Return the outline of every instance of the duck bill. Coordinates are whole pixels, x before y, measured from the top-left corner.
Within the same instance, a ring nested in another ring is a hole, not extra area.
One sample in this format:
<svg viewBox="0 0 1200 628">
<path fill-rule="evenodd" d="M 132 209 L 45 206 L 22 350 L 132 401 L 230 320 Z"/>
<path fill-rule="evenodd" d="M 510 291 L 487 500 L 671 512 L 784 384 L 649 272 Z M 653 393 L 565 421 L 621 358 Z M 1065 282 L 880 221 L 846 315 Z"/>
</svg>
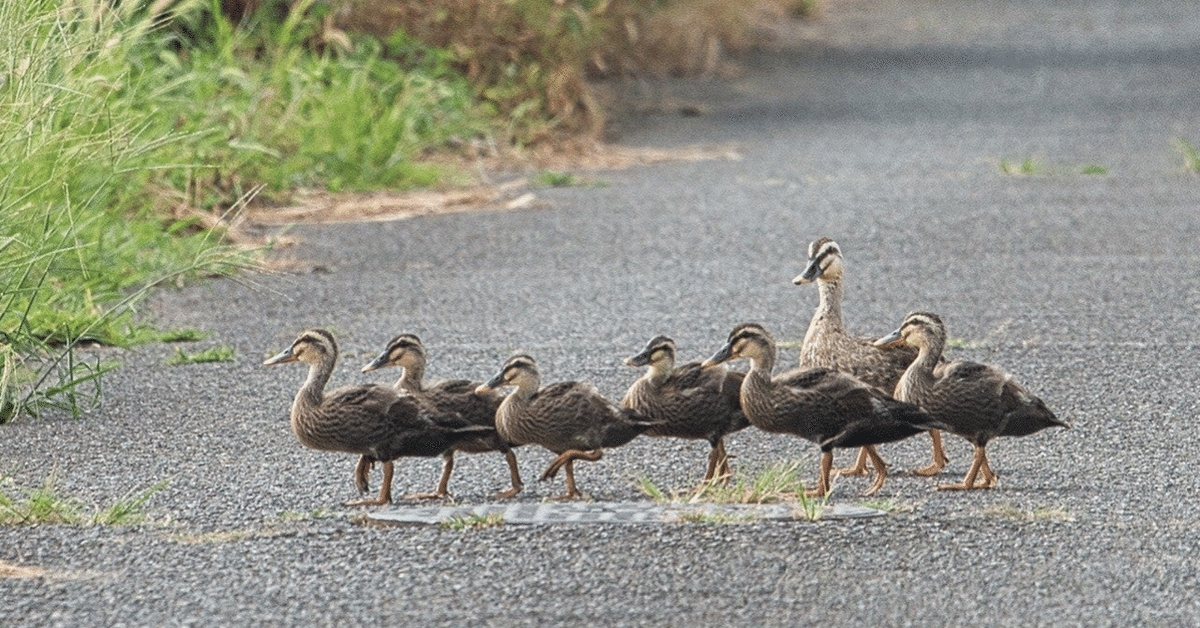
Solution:
<svg viewBox="0 0 1200 628">
<path fill-rule="evenodd" d="M 292 349 L 290 348 L 270 358 L 263 362 L 262 366 L 268 366 L 298 361 L 298 358 L 292 353 Z"/>
<path fill-rule="evenodd" d="M 881 348 L 886 348 L 898 346 L 904 343 L 900 329 L 898 329 L 885 336 L 871 343 L 875 346 Z"/>
<path fill-rule="evenodd" d="M 384 367 L 388 365 L 390 360 L 390 352 L 385 351 L 378 356 L 370 363 L 362 367 L 361 372 L 370 372 Z"/>
<path fill-rule="evenodd" d="M 813 282 L 819 277 L 821 271 L 818 259 L 814 258 L 809 260 L 802 273 L 793 279 L 793 283 L 797 285 L 801 285 Z"/>
<path fill-rule="evenodd" d="M 651 356 L 649 352 L 643 351 L 643 352 L 627 358 L 623 361 L 626 365 L 634 367 L 648 366 L 651 362 Z"/>
<path fill-rule="evenodd" d="M 702 368 L 711 368 L 728 361 L 733 358 L 732 351 L 732 344 L 727 344 L 716 352 L 707 360 L 702 364 Z"/>
<path fill-rule="evenodd" d="M 487 394 L 496 389 L 504 385 L 504 372 L 502 371 L 492 378 L 475 389 L 475 393 L 480 395 Z"/>
</svg>

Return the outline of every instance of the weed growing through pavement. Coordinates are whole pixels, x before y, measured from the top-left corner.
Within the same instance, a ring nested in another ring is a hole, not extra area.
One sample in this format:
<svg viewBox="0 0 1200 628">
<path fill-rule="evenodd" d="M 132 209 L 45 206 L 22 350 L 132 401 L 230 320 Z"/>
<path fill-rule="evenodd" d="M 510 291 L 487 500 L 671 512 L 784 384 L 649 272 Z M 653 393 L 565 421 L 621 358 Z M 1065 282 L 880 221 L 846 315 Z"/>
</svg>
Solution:
<svg viewBox="0 0 1200 628">
<path fill-rule="evenodd" d="M 157 341 L 165 343 L 188 342 L 199 341 L 208 338 L 211 333 L 193 328 L 183 328 L 164 331 L 157 334 Z"/>
<path fill-rule="evenodd" d="M 1026 521 L 1073 521 L 1075 517 L 1063 508 L 1048 506 L 1035 508 L 1031 510 L 1024 510 L 1010 503 L 988 505 L 982 509 L 983 515 Z"/>
<path fill-rule="evenodd" d="M 485 515 L 474 514 L 468 515 L 457 515 L 441 522 L 438 526 L 443 529 L 460 531 L 470 529 L 480 529 L 492 527 L 498 527 L 504 525 L 504 517 L 503 513 L 492 513 Z"/>
<path fill-rule="evenodd" d="M 60 495 L 55 488 L 55 478 L 52 473 L 39 488 L 27 489 L 8 486 L 0 488 L 0 524 L 8 525 L 57 524 L 82 525 L 135 525 L 145 521 L 145 505 L 150 498 L 165 487 L 169 481 L 164 480 L 142 491 L 133 491 L 118 500 L 110 506 L 102 508 L 94 508 L 90 515 L 85 512 L 89 509 L 78 500 Z"/>
<path fill-rule="evenodd" d="M 1041 164 L 1032 158 L 1027 158 L 1018 162 L 1014 162 L 1007 160 L 1001 160 L 999 166 L 1000 170 L 1003 174 L 1014 175 L 1032 175 L 1043 174 L 1047 171 Z"/>
<path fill-rule="evenodd" d="M 796 461 L 774 463 L 751 477 L 740 477 L 733 479 L 725 486 L 717 478 L 694 489 L 683 491 L 665 491 L 647 478 L 639 479 L 638 484 L 643 493 L 660 503 L 694 504 L 702 503 L 745 504 L 791 504 L 796 516 L 812 521 L 819 519 L 827 503 L 828 496 L 817 498 L 806 497 L 805 486 L 800 478 L 801 463 Z M 696 513 L 693 518 L 698 521 L 716 516 L 712 514 Z M 680 515 L 680 520 L 689 521 L 688 517 Z"/>
<path fill-rule="evenodd" d="M 224 345 L 219 345 L 194 353 L 189 353 L 179 348 L 175 349 L 175 354 L 166 360 L 167 364 L 172 366 L 203 363 L 220 362 L 230 362 L 234 361 L 235 353 L 233 349 Z"/>
<path fill-rule="evenodd" d="M 1194 145 L 1181 138 L 1177 138 L 1176 143 L 1177 147 L 1183 158 L 1183 167 L 1186 172 L 1195 173 L 1200 173 L 1200 153 Z"/>
</svg>

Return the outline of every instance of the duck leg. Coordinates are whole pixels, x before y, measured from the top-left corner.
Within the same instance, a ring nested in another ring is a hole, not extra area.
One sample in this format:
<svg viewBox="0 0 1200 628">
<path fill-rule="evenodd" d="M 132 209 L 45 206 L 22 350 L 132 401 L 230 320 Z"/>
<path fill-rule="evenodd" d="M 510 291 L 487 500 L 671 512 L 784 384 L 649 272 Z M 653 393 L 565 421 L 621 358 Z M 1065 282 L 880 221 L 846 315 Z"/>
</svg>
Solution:
<svg viewBox="0 0 1200 628">
<path fill-rule="evenodd" d="M 817 487 L 816 487 L 805 492 L 806 497 L 824 497 L 830 492 L 831 488 L 830 476 L 832 469 L 832 451 L 824 451 L 821 456 L 819 473 Z"/>
<path fill-rule="evenodd" d="M 722 437 L 712 441 L 712 447 L 708 461 L 708 465 L 702 486 L 718 481 L 723 485 L 728 485 L 731 474 L 731 470 Z"/>
<path fill-rule="evenodd" d="M 541 481 L 552 479 L 563 466 L 577 459 L 592 461 L 599 461 L 602 457 L 602 449 L 597 449 L 587 452 L 580 450 L 572 449 L 564 452 L 551 462 L 540 478 Z"/>
<path fill-rule="evenodd" d="M 389 461 L 383 463 L 383 475 L 382 482 L 379 494 L 377 498 L 357 501 L 345 502 L 343 505 L 347 507 L 356 507 L 389 504 L 392 500 L 391 489 L 394 470 L 393 462 Z"/>
<path fill-rule="evenodd" d="M 932 443 L 932 461 L 929 465 L 914 470 L 915 474 L 923 476 L 931 476 L 939 474 L 949 460 L 944 451 L 940 430 L 929 430 Z"/>
<path fill-rule="evenodd" d="M 369 475 L 374 463 L 373 459 L 365 455 L 361 455 L 354 472 L 354 480 L 355 486 L 359 493 L 367 493 L 369 490 Z"/>
<path fill-rule="evenodd" d="M 981 467 L 981 472 L 983 476 L 983 480 L 979 487 L 987 489 L 994 488 L 997 478 L 996 474 L 991 469 L 985 453 L 983 463 Z"/>
<path fill-rule="evenodd" d="M 575 483 L 573 466 L 574 462 L 574 458 L 567 460 L 565 467 L 565 476 L 567 492 L 555 499 L 559 501 L 566 501 L 581 498 L 582 494 L 578 490 Z"/>
<path fill-rule="evenodd" d="M 730 465 L 730 454 L 726 453 L 725 448 L 725 437 L 720 437 L 715 445 L 721 449 L 721 464 L 718 468 L 722 484 L 726 485 L 730 484 L 730 480 L 733 476 L 733 469 Z"/>
<path fill-rule="evenodd" d="M 876 478 L 872 485 L 862 494 L 865 496 L 873 495 L 881 489 L 887 476 L 886 464 L 878 454 L 873 446 L 866 446 L 861 449 L 867 452 L 870 457 L 873 468 L 874 467 Z"/>
<path fill-rule="evenodd" d="M 955 484 L 946 484 L 937 486 L 938 490 L 970 490 L 978 488 L 991 488 L 985 484 L 976 485 L 975 480 L 981 469 L 986 463 L 986 458 L 985 447 L 980 445 L 975 445 L 975 450 L 973 462 L 962 482 Z"/>
<path fill-rule="evenodd" d="M 868 474 L 867 463 L 869 456 L 867 449 L 871 446 L 865 446 L 860 448 L 855 462 L 853 466 L 838 469 L 833 472 L 837 475 L 842 476 L 860 476 Z"/>
<path fill-rule="evenodd" d="M 443 454 L 443 463 L 442 474 L 435 492 L 431 493 L 416 493 L 405 495 L 405 499 L 440 499 L 450 497 L 448 490 L 448 485 L 454 466 L 454 454 L 453 450 L 449 450 Z"/>
<path fill-rule="evenodd" d="M 511 449 L 505 449 L 506 460 L 508 464 L 510 472 L 512 487 L 508 490 L 498 493 L 496 497 L 503 498 L 510 498 L 515 496 L 523 490 L 523 484 L 520 478 L 517 462 L 515 455 Z"/>
</svg>

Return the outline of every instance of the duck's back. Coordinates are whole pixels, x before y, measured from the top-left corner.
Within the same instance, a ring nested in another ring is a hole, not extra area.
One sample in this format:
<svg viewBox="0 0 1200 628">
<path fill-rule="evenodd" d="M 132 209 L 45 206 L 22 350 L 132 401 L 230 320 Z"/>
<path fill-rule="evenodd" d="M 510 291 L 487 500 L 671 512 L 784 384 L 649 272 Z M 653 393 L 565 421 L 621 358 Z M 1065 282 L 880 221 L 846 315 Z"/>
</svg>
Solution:
<svg viewBox="0 0 1200 628">
<path fill-rule="evenodd" d="M 875 347 L 869 338 L 854 337 L 840 330 L 828 329 L 818 325 L 811 334 L 807 334 L 800 352 L 800 369 L 807 369 L 823 367 L 847 373 L 868 384 L 877 387 L 890 394 L 908 366 L 917 357 L 917 349 L 906 346 L 883 348 Z"/>
<path fill-rule="evenodd" d="M 721 369 L 703 369 L 700 362 L 690 362 L 673 369 L 667 380 L 657 387 L 644 380 L 639 380 L 636 385 L 641 389 L 631 389 L 622 405 L 660 423 L 645 432 L 649 436 L 675 436 L 687 438 L 714 438 L 743 428 L 749 424 L 741 410 L 739 395 L 744 374 Z"/>
</svg>

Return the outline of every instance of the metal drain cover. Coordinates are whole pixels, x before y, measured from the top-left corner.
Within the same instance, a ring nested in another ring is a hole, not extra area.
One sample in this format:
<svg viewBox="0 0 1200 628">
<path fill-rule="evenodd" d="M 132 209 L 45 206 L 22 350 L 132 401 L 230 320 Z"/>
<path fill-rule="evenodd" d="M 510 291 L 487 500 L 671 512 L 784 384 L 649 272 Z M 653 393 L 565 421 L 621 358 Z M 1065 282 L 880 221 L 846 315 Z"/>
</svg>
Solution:
<svg viewBox="0 0 1200 628">
<path fill-rule="evenodd" d="M 781 504 L 662 504 L 650 502 L 546 502 L 541 503 L 488 504 L 453 506 L 398 507 L 369 513 L 367 518 L 386 523 L 435 525 L 455 520 L 466 520 L 500 514 L 505 524 L 579 524 L 618 523 L 623 524 L 672 523 L 688 521 L 705 522 L 746 522 L 762 520 L 790 520 L 805 519 L 796 506 Z M 884 511 L 868 507 L 836 504 L 826 506 L 820 516 L 820 520 L 868 518 L 885 516 Z"/>
</svg>

